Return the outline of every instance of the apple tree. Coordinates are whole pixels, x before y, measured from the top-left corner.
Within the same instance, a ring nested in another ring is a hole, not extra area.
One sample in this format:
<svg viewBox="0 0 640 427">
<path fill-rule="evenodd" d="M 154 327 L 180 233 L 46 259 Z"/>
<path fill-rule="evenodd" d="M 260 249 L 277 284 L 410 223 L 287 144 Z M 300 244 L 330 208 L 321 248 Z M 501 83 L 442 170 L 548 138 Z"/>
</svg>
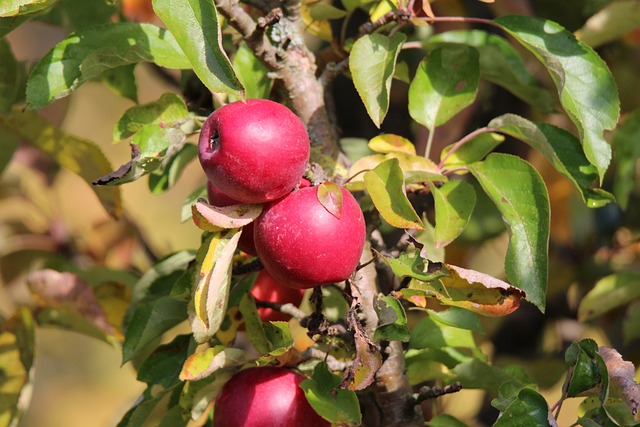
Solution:
<svg viewBox="0 0 640 427">
<path fill-rule="evenodd" d="M 152 0 L 5 0 L 0 7 L 0 170 L 34 152 L 46 155 L 48 164 L 70 170 L 85 180 L 111 218 L 114 246 L 129 238 L 146 247 L 146 259 L 113 266 L 86 245 L 45 245 L 41 263 L 13 266 L 34 299 L 0 320 L 0 426 L 16 426 L 30 399 L 36 329 L 55 327 L 85 334 L 122 348 L 122 364 L 132 363 L 147 389 L 119 421 L 118 427 L 142 426 L 159 419 L 160 426 L 214 425 L 465 426 L 480 414 L 464 418 L 443 403 L 472 389 L 486 392 L 484 424 L 498 426 L 556 426 L 565 400 L 582 398 L 573 426 L 636 426 L 640 387 L 634 380 L 635 367 L 618 352 L 640 339 L 640 288 L 637 208 L 640 117 L 634 100 L 619 102 L 615 55 L 599 48 L 623 40 L 637 49 L 637 1 L 585 1 L 575 33 L 525 2 L 468 0 L 459 8 L 443 1 L 409 0 Z M 576 323 L 601 324 L 612 338 L 603 344 L 584 337 L 564 341 L 556 358 L 562 373 L 533 373 L 522 363 L 494 363 L 491 330 L 519 334 L 522 319 L 545 319 L 568 294 L 570 281 L 585 283 L 570 314 Z M 186 167 L 199 161 L 203 180 L 184 201 L 181 220 L 201 230 L 200 247 L 161 254 L 149 246 L 122 205 L 121 186 L 143 179 L 152 193 L 164 193 L 177 183 Z M 99 147 L 108 141 L 89 141 L 70 134 L 40 114 L 90 81 L 98 81 L 133 103 L 113 126 L 113 142 L 130 144 L 131 160 L 115 168 Z M 612 221 L 608 256 L 587 251 L 575 257 L 595 269 L 573 268 L 571 281 L 561 277 L 562 254 L 553 235 L 558 186 L 574 196 L 571 224 L 579 228 L 579 218 L 597 218 L 599 213 Z M 10 35 L 27 22 L 40 22 L 66 30 L 63 39 L 31 65 L 15 59 Z M 177 89 L 140 104 L 135 68 L 144 66 Z M 499 266 L 467 264 L 465 253 L 503 235 Z M 120 316 L 114 316 L 97 294 L 105 284 L 119 289 Z M 542 384 L 557 380 L 564 377 L 560 399 L 549 403 L 541 392 Z M 3 236 L 25 236 L 21 227 L 5 226 Z M 0 248 L 0 260 L 15 250 Z M 273 389 L 261 384 L 274 376 Z M 172 333 L 181 324 L 189 333 Z"/>
</svg>

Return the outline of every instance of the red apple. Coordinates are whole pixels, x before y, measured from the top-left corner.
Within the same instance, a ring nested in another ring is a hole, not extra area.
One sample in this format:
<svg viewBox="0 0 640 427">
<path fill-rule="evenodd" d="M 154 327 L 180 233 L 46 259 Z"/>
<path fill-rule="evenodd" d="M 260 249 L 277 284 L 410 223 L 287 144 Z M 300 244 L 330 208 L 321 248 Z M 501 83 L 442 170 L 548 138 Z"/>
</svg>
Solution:
<svg viewBox="0 0 640 427">
<path fill-rule="evenodd" d="M 365 221 L 361 210 L 356 200 L 346 189 L 339 187 L 343 195 L 341 216 L 338 218 L 328 211 L 320 202 L 317 195 L 318 187 L 300 188 L 279 200 L 268 204 L 255 222 L 254 239 L 258 256 L 265 267 L 276 280 L 288 286 L 302 289 L 309 288 L 322 284 L 335 283 L 347 279 L 357 267 L 363 248 L 365 239 Z"/>
<path fill-rule="evenodd" d="M 308 164 L 310 152 L 310 145 L 305 126 L 299 118 L 285 106 L 269 100 L 251 99 L 245 102 L 239 101 L 225 105 L 210 115 L 204 124 L 199 139 L 199 160 L 208 179 L 225 194 L 237 200 L 247 203 L 261 203 L 278 199 L 293 190 L 300 180 Z"/>
<path fill-rule="evenodd" d="M 213 427 L 329 427 L 330 423 L 318 415 L 308 402 L 303 391 L 299 386 L 300 382 L 304 380 L 304 376 L 284 368 L 272 367 L 255 367 L 241 371 L 233 376 L 223 387 L 215 401 Z"/>
<path fill-rule="evenodd" d="M 217 188 L 211 181 L 207 181 L 207 190 L 208 200 L 211 205 L 222 207 L 231 206 L 243 203 L 228 196 Z M 238 243 L 238 248 L 249 255 L 256 256 L 256 252 L 253 234 L 254 223 L 252 222 L 244 227 Z"/>
<path fill-rule="evenodd" d="M 255 298 L 261 301 L 283 304 L 290 303 L 296 306 L 300 305 L 305 291 L 301 289 L 296 289 L 286 286 L 275 280 L 267 270 L 262 270 L 258 275 L 250 293 Z M 258 308 L 258 313 L 263 322 L 272 321 L 288 321 L 291 316 L 270 308 Z"/>
</svg>

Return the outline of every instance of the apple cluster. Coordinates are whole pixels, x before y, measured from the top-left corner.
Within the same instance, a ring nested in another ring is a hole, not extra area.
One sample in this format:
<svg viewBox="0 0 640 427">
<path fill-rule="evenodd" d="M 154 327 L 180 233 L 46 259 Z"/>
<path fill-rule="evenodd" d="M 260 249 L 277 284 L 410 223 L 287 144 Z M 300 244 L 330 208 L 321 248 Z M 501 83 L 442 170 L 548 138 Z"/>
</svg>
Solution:
<svg viewBox="0 0 640 427">
<path fill-rule="evenodd" d="M 358 264 L 365 240 L 365 224 L 362 212 L 356 200 L 346 189 L 339 187 L 342 201 L 338 214 L 329 211 L 318 199 L 318 187 L 312 185 L 302 177 L 309 163 L 310 143 L 305 125 L 291 110 L 280 104 L 269 100 L 252 99 L 228 104 L 213 112 L 204 123 L 199 140 L 199 159 L 208 180 L 207 188 L 209 201 L 212 205 L 223 206 L 246 203 L 264 203 L 262 214 L 244 229 L 239 244 L 240 249 L 249 254 L 258 256 L 267 271 L 277 282 L 294 289 L 304 289 L 345 280 L 352 274 Z"/>
</svg>

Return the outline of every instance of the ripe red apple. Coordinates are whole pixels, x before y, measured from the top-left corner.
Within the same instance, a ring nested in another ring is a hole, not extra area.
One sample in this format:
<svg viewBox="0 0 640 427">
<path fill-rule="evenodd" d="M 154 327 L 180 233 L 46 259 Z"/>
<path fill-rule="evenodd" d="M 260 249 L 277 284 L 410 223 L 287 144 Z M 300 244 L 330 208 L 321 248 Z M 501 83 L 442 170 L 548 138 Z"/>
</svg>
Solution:
<svg viewBox="0 0 640 427">
<path fill-rule="evenodd" d="M 301 289 L 296 289 L 286 286 L 274 279 L 267 270 L 262 270 L 258 275 L 254 284 L 250 292 L 253 297 L 261 301 L 283 304 L 290 303 L 296 306 L 300 305 L 305 291 Z M 291 316 L 270 308 L 263 307 L 258 309 L 259 316 L 263 322 L 272 321 L 288 321 Z"/>
<path fill-rule="evenodd" d="M 245 102 L 239 101 L 228 104 L 218 109 L 210 115 L 204 124 L 199 139 L 199 160 L 208 179 L 225 194 L 237 200 L 247 203 L 262 203 L 280 198 L 290 192 L 300 180 L 308 164 L 310 151 L 310 145 L 305 126 L 299 118 L 285 106 L 269 100 L 251 99 Z"/>
<path fill-rule="evenodd" d="M 302 375 L 284 368 L 272 367 L 255 367 L 241 371 L 233 376 L 223 387 L 215 401 L 213 427 L 329 427 L 330 423 L 319 416 L 309 404 L 299 383 L 306 378 Z"/>
<path fill-rule="evenodd" d="M 207 190 L 208 200 L 211 205 L 222 207 L 231 206 L 243 203 L 228 196 L 217 188 L 211 181 L 207 181 Z M 249 255 L 256 256 L 256 252 L 253 234 L 254 222 L 244 226 L 238 244 L 238 248 Z"/>
<path fill-rule="evenodd" d="M 254 231 L 254 240 L 258 256 L 265 267 L 275 279 L 288 286 L 303 289 L 325 284 L 343 281 L 351 275 L 357 266 L 363 249 L 365 238 L 365 221 L 361 210 L 355 198 L 344 187 L 339 187 L 343 195 L 342 206 L 342 213 L 339 219 L 327 210 L 320 202 L 317 195 L 318 187 L 300 188 L 279 200 L 268 204 L 255 222 Z"/>
</svg>

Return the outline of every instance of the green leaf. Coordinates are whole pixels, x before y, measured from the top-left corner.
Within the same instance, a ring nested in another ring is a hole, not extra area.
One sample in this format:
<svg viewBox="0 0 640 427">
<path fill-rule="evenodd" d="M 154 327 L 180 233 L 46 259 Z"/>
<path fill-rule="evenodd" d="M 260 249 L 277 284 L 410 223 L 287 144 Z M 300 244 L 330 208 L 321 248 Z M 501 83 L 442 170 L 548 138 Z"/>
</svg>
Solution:
<svg viewBox="0 0 640 427">
<path fill-rule="evenodd" d="M 566 393 L 568 397 L 575 397 L 589 391 L 595 391 L 596 396 L 598 394 L 595 388 L 600 384 L 602 380 L 608 378 L 606 368 L 602 359 L 597 352 L 597 344 L 592 339 L 585 339 L 578 342 L 572 343 L 565 353 L 565 359 L 568 365 L 572 368 L 569 372 L 570 379 L 566 384 Z"/>
<path fill-rule="evenodd" d="M 413 229 L 423 229 L 424 227 L 419 217 L 411 205 L 404 191 L 404 182 L 398 159 L 392 158 L 381 163 L 373 169 L 364 174 L 364 182 L 376 208 L 387 222 L 395 227 Z"/>
<path fill-rule="evenodd" d="M 379 128 L 387 113 L 389 106 L 389 95 L 396 62 L 401 46 L 407 38 L 403 33 L 398 32 L 391 36 L 378 33 L 362 36 L 353 45 L 349 58 L 349 66 L 355 86 L 374 124 Z"/>
<path fill-rule="evenodd" d="M 468 168 L 497 207 L 510 231 L 510 236 L 505 265 L 505 271 L 510 282 L 515 286 L 525 291 L 528 299 L 544 313 L 548 272 L 548 249 L 550 216 L 549 199 L 545 185 L 539 174 L 529 163 L 515 156 L 492 153 L 484 161 L 475 163 Z"/>
<path fill-rule="evenodd" d="M 193 307 L 194 315 L 190 315 L 190 321 L 196 340 L 200 343 L 207 340 L 216 333 L 224 319 L 228 302 L 233 256 L 242 230 L 237 229 L 229 229 L 214 234 L 204 242 L 199 252 L 199 274 L 197 276 L 197 284 L 194 290 Z M 204 258 L 200 257 L 205 250 Z"/>
<path fill-rule="evenodd" d="M 481 160 L 492 151 L 496 147 L 504 141 L 504 136 L 492 132 L 488 133 L 481 133 L 465 143 L 454 151 L 453 153 L 449 154 L 455 143 L 444 148 L 441 153 L 441 161 L 443 166 L 449 169 L 453 169 L 457 167 L 464 166 Z"/>
<path fill-rule="evenodd" d="M 114 127 L 113 138 L 114 143 L 120 141 L 132 136 L 141 131 L 148 125 L 153 124 L 165 127 L 170 127 L 188 118 L 189 112 L 184 100 L 179 96 L 173 93 L 168 92 L 161 95 L 159 99 L 146 104 L 134 106 L 128 109 L 118 121 Z"/>
<path fill-rule="evenodd" d="M 156 124 L 151 124 L 146 126 L 139 132 L 134 137 L 131 143 L 131 160 L 113 172 L 100 177 L 94 180 L 93 184 L 99 186 L 117 186 L 135 181 L 161 167 L 168 156 L 181 150 L 186 140 L 186 136 L 182 130 L 172 127 L 166 127 Z"/>
<path fill-rule="evenodd" d="M 458 237 L 464 230 L 470 218 L 476 203 L 476 196 L 474 187 L 464 181 L 448 181 L 440 187 L 433 186 L 431 190 L 434 197 L 436 217 L 435 228 L 435 233 L 436 247 L 439 248 L 446 246 Z"/>
<path fill-rule="evenodd" d="M 629 304 L 626 311 L 622 323 L 623 339 L 625 346 L 632 342 L 640 338 L 640 300 L 635 300 Z"/>
<path fill-rule="evenodd" d="M 392 134 L 382 134 L 371 139 L 368 143 L 368 147 L 375 152 L 381 153 L 402 152 L 411 155 L 416 155 L 415 145 L 407 139 L 401 136 Z"/>
<path fill-rule="evenodd" d="M 96 26 L 102 24 L 112 22 L 112 17 L 117 11 L 116 4 L 111 0 L 95 0 L 91 1 L 81 0 L 60 0 L 60 5 L 68 20 L 71 28 L 75 31 Z"/>
<path fill-rule="evenodd" d="M 192 207 L 199 199 L 207 197 L 206 183 L 197 188 L 191 193 L 187 196 L 183 202 L 181 213 L 181 222 L 185 222 L 192 219 Z"/>
<path fill-rule="evenodd" d="M 213 0 L 153 0 L 154 10 L 174 36 L 190 62 L 195 73 L 208 89 L 214 92 L 224 92 L 244 99 L 245 95 L 242 85 L 236 76 L 229 60 L 221 45 L 222 38 L 219 20 Z"/>
<path fill-rule="evenodd" d="M 57 1 L 55 0 L 4 0 L 0 6 L 0 17 L 10 17 L 38 12 L 51 6 Z"/>
<path fill-rule="evenodd" d="M 180 383 L 179 375 L 183 364 L 187 358 L 195 349 L 196 344 L 191 334 L 183 334 L 175 337 L 170 343 L 158 346 L 141 365 L 138 370 L 137 379 L 145 383 L 149 386 L 155 385 L 159 385 L 164 388 L 168 389 Z"/>
<path fill-rule="evenodd" d="M 166 166 L 160 168 L 149 175 L 149 188 L 152 194 L 158 194 L 166 191 L 175 185 L 184 170 L 198 155 L 198 147 L 194 144 L 187 143 L 183 145 L 181 149 L 169 158 Z"/>
<path fill-rule="evenodd" d="M 339 19 L 347 16 L 347 12 L 334 6 L 330 4 L 321 2 L 318 2 L 310 6 L 311 17 L 316 21 L 319 21 L 335 19 Z"/>
<path fill-rule="evenodd" d="M 497 392 L 508 384 L 510 388 L 518 390 L 523 388 L 526 384 L 518 377 L 512 375 L 505 369 L 488 364 L 489 363 L 474 358 L 470 360 L 462 362 L 453 368 L 457 380 L 463 383 L 465 388 L 472 389 L 482 389 L 493 392 Z"/>
<path fill-rule="evenodd" d="M 360 425 L 361 421 L 361 416 L 359 403 L 355 391 L 339 388 L 340 381 L 340 377 L 331 373 L 326 363 L 322 362 L 315 366 L 312 376 L 308 379 L 303 380 L 299 385 L 303 390 L 308 401 L 315 411 L 333 424 L 341 424 Z"/>
<path fill-rule="evenodd" d="M 399 341 L 408 342 L 410 338 L 410 331 L 407 325 L 407 316 L 401 303 L 395 298 L 391 296 L 383 296 L 374 301 L 374 306 L 378 319 L 378 325 L 374 335 L 375 340 Z"/>
<path fill-rule="evenodd" d="M 149 344 L 155 339 L 159 337 L 173 327 L 187 319 L 187 302 L 177 300 L 170 296 L 162 296 L 157 298 L 151 298 L 137 305 L 130 322 L 127 327 L 124 341 L 122 349 L 123 357 L 123 363 L 126 363 L 137 355 Z"/>
<path fill-rule="evenodd" d="M 21 308 L 11 317 L 5 321 L 0 322 L 0 381 L 0 422 L 1 426 L 17 426 L 31 399 L 31 382 L 35 351 L 35 325 L 31 312 L 25 308 Z"/>
<path fill-rule="evenodd" d="M 585 203 L 590 207 L 601 207 L 613 201 L 613 196 L 604 190 L 597 188 L 591 188 L 598 175 L 596 168 L 590 164 L 583 152 L 579 142 L 572 134 L 558 127 L 544 123 L 535 123 L 514 114 L 505 114 L 492 120 L 488 126 L 497 131 L 521 140 L 542 153 L 551 163 L 555 169 L 570 180 L 580 192 Z"/>
<path fill-rule="evenodd" d="M 260 354 L 265 355 L 269 354 L 276 356 L 283 354 L 292 346 L 294 342 L 289 327 L 288 322 L 275 321 L 269 322 L 262 322 L 258 314 L 255 301 L 250 294 L 245 294 L 239 304 L 239 308 L 245 323 L 248 338 L 253 346 Z"/>
<path fill-rule="evenodd" d="M 597 167 L 601 182 L 611 159 L 611 148 L 603 136 L 604 131 L 613 129 L 617 124 L 620 107 L 615 82 L 604 61 L 589 47 L 575 39 L 574 35 L 555 22 L 535 17 L 515 16 L 503 16 L 494 21 L 535 55 L 542 63 L 550 74 L 557 88 L 562 106 L 578 129 L 580 134 L 586 156 L 593 165 Z"/>
<path fill-rule="evenodd" d="M 461 328 L 449 325 L 441 322 L 435 317 L 430 316 L 422 319 L 415 325 L 411 331 L 411 336 L 409 346 L 413 349 L 417 349 L 432 348 L 439 349 L 447 347 L 472 348 L 477 348 L 471 330 Z"/>
<path fill-rule="evenodd" d="M 11 32 L 17 28 L 24 23 L 37 16 L 42 12 L 38 11 L 33 13 L 20 15 L 4 18 L 0 17 L 0 37 L 3 37 Z"/>
<path fill-rule="evenodd" d="M 608 4 L 588 19 L 580 29 L 576 31 L 576 37 L 584 43 L 594 48 L 613 41 L 631 31 L 640 27 L 640 15 L 637 9 L 638 4 L 634 1 L 616 1 Z"/>
<path fill-rule="evenodd" d="M 418 252 L 403 252 L 396 258 L 392 258 L 384 256 L 381 259 L 390 266 L 396 276 L 400 278 L 409 277 L 426 282 L 432 281 L 448 274 L 448 269 L 442 263 L 436 262 L 432 262 L 420 256 Z"/>
<path fill-rule="evenodd" d="M 474 48 L 461 45 L 434 49 L 427 58 L 421 62 L 409 88 L 409 112 L 412 118 L 432 131 L 437 127 L 445 123 L 475 100 L 479 79 L 479 58 L 478 51 Z"/>
<path fill-rule="evenodd" d="M 609 311 L 632 302 L 640 297 L 640 274 L 632 272 L 622 272 L 607 276 L 599 280 L 591 291 L 586 294 L 580 303 L 578 310 L 578 317 L 580 321 L 585 321 L 594 319 Z"/>
<path fill-rule="evenodd" d="M 545 112 L 552 112 L 554 105 L 554 101 L 550 93 L 538 84 L 537 80 L 527 68 L 524 62 L 514 48 L 502 37 L 480 30 L 458 30 L 456 31 L 449 31 L 434 35 L 426 40 L 426 47 L 437 47 L 455 44 L 461 44 L 473 47 L 479 52 L 479 59 L 480 75 L 487 80 L 506 89 L 527 103 Z"/>
<path fill-rule="evenodd" d="M 136 103 L 138 102 L 137 89 L 134 73 L 134 71 L 136 64 L 130 64 L 124 66 L 106 70 L 102 75 L 102 82 L 113 92 L 118 95 L 128 99 Z"/>
<path fill-rule="evenodd" d="M 229 348 L 219 345 L 191 355 L 185 360 L 183 365 L 179 372 L 179 379 L 183 381 L 197 381 L 206 378 L 210 376 L 220 369 L 234 366 L 238 366 L 249 361 L 250 357 L 244 350 L 236 348 Z"/>
<path fill-rule="evenodd" d="M 245 91 L 245 95 L 247 99 L 268 99 L 273 85 L 273 81 L 268 75 L 269 70 L 264 65 L 254 54 L 246 43 L 242 43 L 239 47 L 233 59 L 233 67 L 239 80 L 244 87 Z M 231 97 L 232 101 L 238 97 Z"/>
<path fill-rule="evenodd" d="M 112 170 L 110 163 L 99 147 L 91 141 L 81 139 L 58 129 L 47 122 L 34 112 L 15 112 L 10 116 L 0 116 L 0 128 L 11 133 L 16 137 L 33 145 L 51 157 L 55 162 L 83 178 L 87 183 L 91 183 L 95 177 Z M 103 188 L 91 186 L 98 198 L 109 214 L 118 218 L 122 212 L 122 204 L 120 190 L 116 188 Z"/>
<path fill-rule="evenodd" d="M 613 136 L 613 143 L 617 164 L 613 190 L 617 200 L 622 209 L 626 210 L 629 202 L 629 196 L 636 186 L 638 174 L 636 171 L 637 162 L 640 157 L 640 146 L 637 142 L 640 137 L 640 108 L 627 115 L 624 121 L 616 130 Z"/>
<path fill-rule="evenodd" d="M 166 412 L 166 408 L 162 408 L 162 412 L 156 408 L 160 402 L 164 400 L 169 395 L 182 388 L 182 383 L 170 389 L 166 389 L 154 387 L 148 387 L 143 394 L 141 399 L 126 413 L 116 427 L 136 427 L 144 425 L 146 420 L 154 413 L 155 414 L 161 415 Z"/>
<path fill-rule="evenodd" d="M 435 416 L 425 424 L 429 427 L 468 427 L 467 424 L 460 421 L 456 418 L 450 415 L 446 414 L 441 414 Z"/>
<path fill-rule="evenodd" d="M 529 388 L 523 388 L 509 406 L 503 411 L 498 419 L 493 425 L 493 427 L 528 427 L 532 426 L 547 427 L 556 427 L 555 419 L 552 425 L 550 421 L 554 419 L 550 412 L 546 400 L 541 395 L 534 390 Z"/>
<path fill-rule="evenodd" d="M 0 39 L 0 64 L 3 64 L 0 68 L 0 114 L 9 114 L 17 97 L 20 86 L 21 75 L 22 71 L 20 65 L 14 56 L 9 44 L 5 39 Z"/>
<path fill-rule="evenodd" d="M 482 326 L 477 315 L 470 311 L 457 307 L 451 307 L 443 311 L 428 310 L 429 315 L 435 318 L 441 323 L 451 326 L 470 330 L 479 333 L 483 333 Z"/>
<path fill-rule="evenodd" d="M 106 24 L 79 31 L 59 43 L 35 65 L 27 83 L 27 109 L 37 109 L 43 107 L 52 101 L 68 95 L 88 80 L 100 76 L 107 70 L 141 62 L 153 62 L 162 67 L 182 69 L 191 67 L 173 36 L 168 31 L 150 24 L 122 23 Z"/>
</svg>

